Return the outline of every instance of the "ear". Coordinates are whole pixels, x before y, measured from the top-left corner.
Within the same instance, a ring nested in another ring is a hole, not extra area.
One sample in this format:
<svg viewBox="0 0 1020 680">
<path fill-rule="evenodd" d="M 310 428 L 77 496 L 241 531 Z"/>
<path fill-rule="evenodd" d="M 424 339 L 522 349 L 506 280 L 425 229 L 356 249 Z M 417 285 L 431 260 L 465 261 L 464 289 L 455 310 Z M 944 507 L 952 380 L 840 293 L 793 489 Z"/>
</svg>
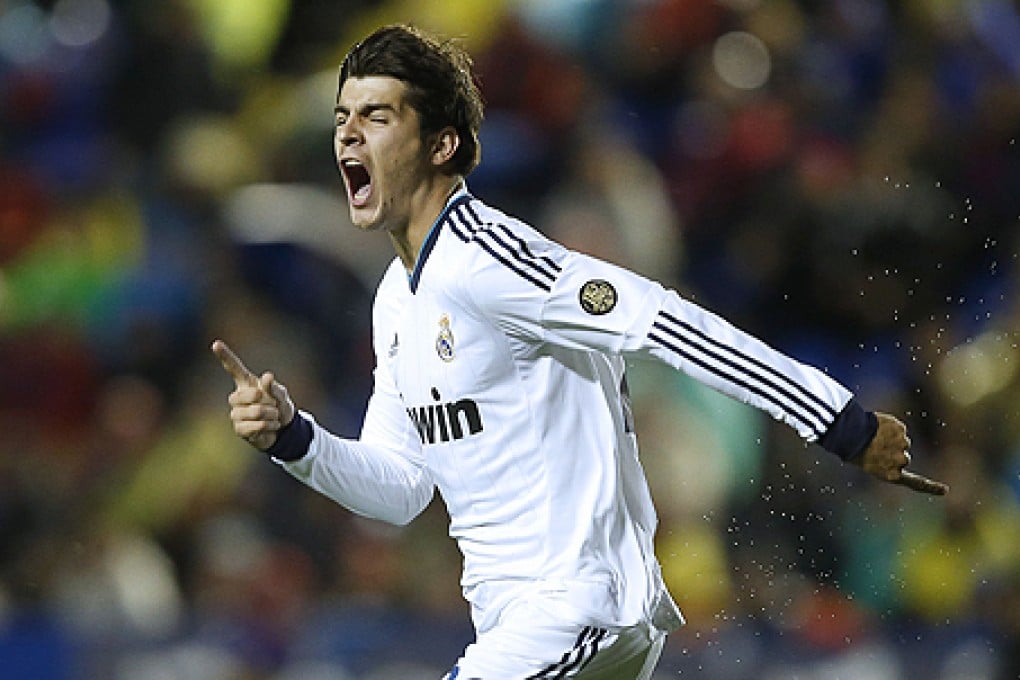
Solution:
<svg viewBox="0 0 1020 680">
<path fill-rule="evenodd" d="M 448 126 L 437 132 L 433 139 L 430 159 L 433 165 L 437 167 L 442 167 L 452 160 L 458 149 L 460 144 L 459 134 L 453 126 Z"/>
</svg>

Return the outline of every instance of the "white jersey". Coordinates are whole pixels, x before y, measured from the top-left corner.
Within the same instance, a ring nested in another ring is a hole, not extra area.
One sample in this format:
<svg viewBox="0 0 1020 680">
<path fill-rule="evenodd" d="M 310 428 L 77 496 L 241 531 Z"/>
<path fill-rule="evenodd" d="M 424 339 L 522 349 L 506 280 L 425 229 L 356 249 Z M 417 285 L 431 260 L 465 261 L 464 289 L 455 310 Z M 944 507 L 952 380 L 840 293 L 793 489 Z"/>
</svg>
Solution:
<svg viewBox="0 0 1020 680">
<path fill-rule="evenodd" d="M 657 518 L 641 464 L 627 397 L 624 356 L 660 360 L 791 425 L 808 442 L 824 437 L 853 395 L 821 372 L 790 359 L 660 285 L 618 267 L 566 249 L 521 222 L 490 207 L 461 189 L 452 197 L 427 238 L 411 275 L 395 259 L 380 283 L 374 305 L 375 385 L 359 440 L 344 440 L 317 426 L 306 456 L 283 465 L 295 476 L 358 514 L 404 524 L 424 510 L 437 488 L 450 516 L 450 531 L 464 557 L 462 586 L 479 631 L 491 626 L 502 605 L 523 590 L 548 593 L 579 623 L 621 627 L 650 621 L 665 595 L 652 547 Z"/>
</svg>

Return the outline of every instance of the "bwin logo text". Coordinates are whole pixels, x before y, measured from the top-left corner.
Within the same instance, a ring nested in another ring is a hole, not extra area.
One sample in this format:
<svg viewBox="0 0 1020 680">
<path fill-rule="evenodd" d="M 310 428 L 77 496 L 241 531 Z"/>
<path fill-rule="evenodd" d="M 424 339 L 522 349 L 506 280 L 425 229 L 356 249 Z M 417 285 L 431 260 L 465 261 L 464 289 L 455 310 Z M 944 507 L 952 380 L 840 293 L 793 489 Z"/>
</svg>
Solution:
<svg viewBox="0 0 1020 680">
<path fill-rule="evenodd" d="M 473 400 L 465 398 L 455 402 L 439 403 L 407 408 L 407 412 L 418 432 L 423 444 L 445 443 L 454 440 L 459 440 L 482 431 L 483 426 L 478 406 Z M 441 397 L 437 389 L 432 387 L 431 394 L 434 400 L 439 402 Z"/>
</svg>

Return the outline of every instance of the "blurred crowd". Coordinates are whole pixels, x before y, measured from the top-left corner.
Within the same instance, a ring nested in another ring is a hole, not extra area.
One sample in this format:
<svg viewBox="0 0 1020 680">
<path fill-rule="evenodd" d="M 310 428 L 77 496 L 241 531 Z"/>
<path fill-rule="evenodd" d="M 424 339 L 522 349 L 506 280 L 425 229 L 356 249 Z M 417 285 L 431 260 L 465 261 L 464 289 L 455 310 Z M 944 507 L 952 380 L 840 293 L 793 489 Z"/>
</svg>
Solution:
<svg viewBox="0 0 1020 680">
<path fill-rule="evenodd" d="M 371 384 L 370 309 L 372 290 L 392 254 L 387 239 L 352 229 L 332 157 L 332 112 L 339 59 L 357 39 L 384 22 L 407 21 L 460 38 L 472 53 L 487 107 L 481 167 L 468 179 L 472 191 L 565 243 L 652 276 L 855 389 L 869 407 L 900 414 L 910 427 L 915 468 L 952 485 L 949 497 L 930 500 L 871 480 L 759 414 L 654 364 L 631 366 L 639 439 L 660 514 L 658 554 L 690 625 L 671 637 L 656 678 L 1017 678 L 1020 674 L 1020 14 L 1010 0 L 165 0 L 0 0 L 0 677 L 37 679 L 436 680 L 472 637 L 457 582 L 460 563 L 439 501 L 404 530 L 357 518 L 301 486 L 231 433 L 225 401 L 232 384 L 207 348 L 214 337 L 225 338 L 256 371 L 272 368 L 301 405 L 338 433 L 356 436 Z"/>
</svg>

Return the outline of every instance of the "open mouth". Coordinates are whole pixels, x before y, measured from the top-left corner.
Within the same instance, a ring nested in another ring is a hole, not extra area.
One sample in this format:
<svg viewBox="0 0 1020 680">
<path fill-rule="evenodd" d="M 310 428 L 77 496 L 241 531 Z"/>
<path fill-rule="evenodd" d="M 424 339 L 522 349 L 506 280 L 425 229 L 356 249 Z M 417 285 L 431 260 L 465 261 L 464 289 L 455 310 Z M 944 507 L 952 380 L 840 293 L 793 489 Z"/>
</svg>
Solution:
<svg viewBox="0 0 1020 680">
<path fill-rule="evenodd" d="M 348 158 L 341 161 L 340 165 L 347 185 L 350 200 L 352 207 L 363 207 L 371 194 L 372 186 L 371 175 L 363 163 L 355 159 Z"/>
</svg>

